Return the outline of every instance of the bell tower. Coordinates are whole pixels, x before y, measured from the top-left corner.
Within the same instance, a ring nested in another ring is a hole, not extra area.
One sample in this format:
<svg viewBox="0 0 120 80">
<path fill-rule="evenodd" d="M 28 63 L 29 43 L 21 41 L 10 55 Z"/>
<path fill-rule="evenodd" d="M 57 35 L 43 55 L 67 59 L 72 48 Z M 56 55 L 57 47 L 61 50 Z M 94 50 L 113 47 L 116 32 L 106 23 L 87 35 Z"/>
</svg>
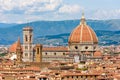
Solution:
<svg viewBox="0 0 120 80">
<path fill-rule="evenodd" d="M 26 62 L 33 62 L 33 29 L 30 27 L 26 27 L 24 28 L 23 29 L 23 61 Z"/>
</svg>

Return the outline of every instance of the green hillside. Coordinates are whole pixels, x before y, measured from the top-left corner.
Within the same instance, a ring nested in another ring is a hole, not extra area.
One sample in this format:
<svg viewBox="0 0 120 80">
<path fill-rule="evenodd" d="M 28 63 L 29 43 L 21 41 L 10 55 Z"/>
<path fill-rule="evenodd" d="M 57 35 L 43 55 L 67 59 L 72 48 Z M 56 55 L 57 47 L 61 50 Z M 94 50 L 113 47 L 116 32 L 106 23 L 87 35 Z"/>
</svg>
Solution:
<svg viewBox="0 0 120 80">
<path fill-rule="evenodd" d="M 17 39 L 19 35 L 22 41 L 22 31 L 23 27 L 28 26 L 32 26 L 34 30 L 34 39 L 36 39 L 41 36 L 52 35 L 60 34 L 69 33 L 80 23 L 80 20 L 67 20 L 63 21 L 38 21 L 32 22 L 28 24 L 29 23 L 23 24 L 4 24 L 0 23 L 0 44 L 5 44 L 3 45 L 8 44 L 6 45 L 11 44 L 17 40 Z M 120 20 L 87 20 L 88 25 L 90 26 L 95 30 L 101 30 L 99 31 L 101 32 L 96 34 L 100 37 L 102 37 L 98 35 L 101 33 L 103 33 L 103 35 L 108 33 L 110 31 L 113 31 L 120 30 Z M 99 41 L 101 41 L 108 40 L 108 42 L 111 36 L 107 35 L 110 37 L 106 37 L 102 38 L 103 39 Z M 114 37 L 118 37 L 119 35 L 116 34 Z M 108 31 L 108 32 L 104 33 L 104 31 Z M 112 40 L 111 42 L 113 43 Z M 66 39 L 65 41 L 67 41 Z"/>
</svg>

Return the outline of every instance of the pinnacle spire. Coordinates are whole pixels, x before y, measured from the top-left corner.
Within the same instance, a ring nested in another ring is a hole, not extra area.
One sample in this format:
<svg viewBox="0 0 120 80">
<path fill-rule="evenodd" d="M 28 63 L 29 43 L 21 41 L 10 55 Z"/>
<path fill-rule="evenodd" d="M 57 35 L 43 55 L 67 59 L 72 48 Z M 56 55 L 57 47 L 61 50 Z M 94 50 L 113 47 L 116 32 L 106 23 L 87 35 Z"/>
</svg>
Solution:
<svg viewBox="0 0 120 80">
<path fill-rule="evenodd" d="M 84 11 L 82 14 L 80 25 L 82 24 L 86 24 L 86 21 L 84 15 Z"/>
<path fill-rule="evenodd" d="M 21 49 L 20 37 L 18 37 L 17 45 L 17 49 Z"/>
</svg>

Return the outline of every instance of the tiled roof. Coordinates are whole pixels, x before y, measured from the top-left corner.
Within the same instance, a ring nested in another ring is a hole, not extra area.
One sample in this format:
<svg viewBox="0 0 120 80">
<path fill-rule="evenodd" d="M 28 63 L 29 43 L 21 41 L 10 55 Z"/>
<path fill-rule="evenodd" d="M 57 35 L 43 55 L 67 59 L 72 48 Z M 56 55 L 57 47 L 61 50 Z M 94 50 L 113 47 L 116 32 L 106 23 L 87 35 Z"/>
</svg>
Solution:
<svg viewBox="0 0 120 80">
<path fill-rule="evenodd" d="M 16 52 L 17 44 L 17 42 L 13 43 L 9 48 L 9 52 Z"/>
<path fill-rule="evenodd" d="M 18 41 L 17 41 L 10 46 L 9 48 L 9 52 L 11 53 L 13 53 L 11 52 L 16 53 L 16 49 L 22 49 L 21 42 L 20 44 L 20 39 L 18 37 Z"/>
<path fill-rule="evenodd" d="M 98 57 L 102 56 L 102 53 L 100 51 L 96 51 L 94 54 L 94 57 Z"/>
<path fill-rule="evenodd" d="M 86 24 L 85 23 L 84 17 L 82 20 L 81 18 L 81 24 L 80 24 L 74 29 L 70 35 L 69 39 L 69 43 L 98 43 L 98 39 L 95 33 L 92 29 L 93 28 L 91 28 Z"/>
</svg>

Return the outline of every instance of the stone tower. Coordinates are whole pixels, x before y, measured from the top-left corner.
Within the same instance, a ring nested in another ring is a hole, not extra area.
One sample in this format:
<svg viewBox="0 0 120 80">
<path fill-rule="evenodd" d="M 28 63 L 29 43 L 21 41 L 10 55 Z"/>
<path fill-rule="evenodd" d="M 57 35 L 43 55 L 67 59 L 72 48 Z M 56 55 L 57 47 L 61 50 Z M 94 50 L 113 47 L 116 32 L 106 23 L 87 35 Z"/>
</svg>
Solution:
<svg viewBox="0 0 120 80">
<path fill-rule="evenodd" d="M 16 50 L 17 59 L 16 62 L 18 64 L 22 62 L 22 49 L 20 41 L 20 38 L 18 38 Z"/>
<path fill-rule="evenodd" d="M 36 44 L 35 49 L 35 62 L 42 62 L 42 45 L 38 44 Z"/>
<path fill-rule="evenodd" d="M 23 29 L 23 61 L 26 62 L 33 62 L 33 29 L 30 27 L 26 27 L 24 28 Z"/>
</svg>

